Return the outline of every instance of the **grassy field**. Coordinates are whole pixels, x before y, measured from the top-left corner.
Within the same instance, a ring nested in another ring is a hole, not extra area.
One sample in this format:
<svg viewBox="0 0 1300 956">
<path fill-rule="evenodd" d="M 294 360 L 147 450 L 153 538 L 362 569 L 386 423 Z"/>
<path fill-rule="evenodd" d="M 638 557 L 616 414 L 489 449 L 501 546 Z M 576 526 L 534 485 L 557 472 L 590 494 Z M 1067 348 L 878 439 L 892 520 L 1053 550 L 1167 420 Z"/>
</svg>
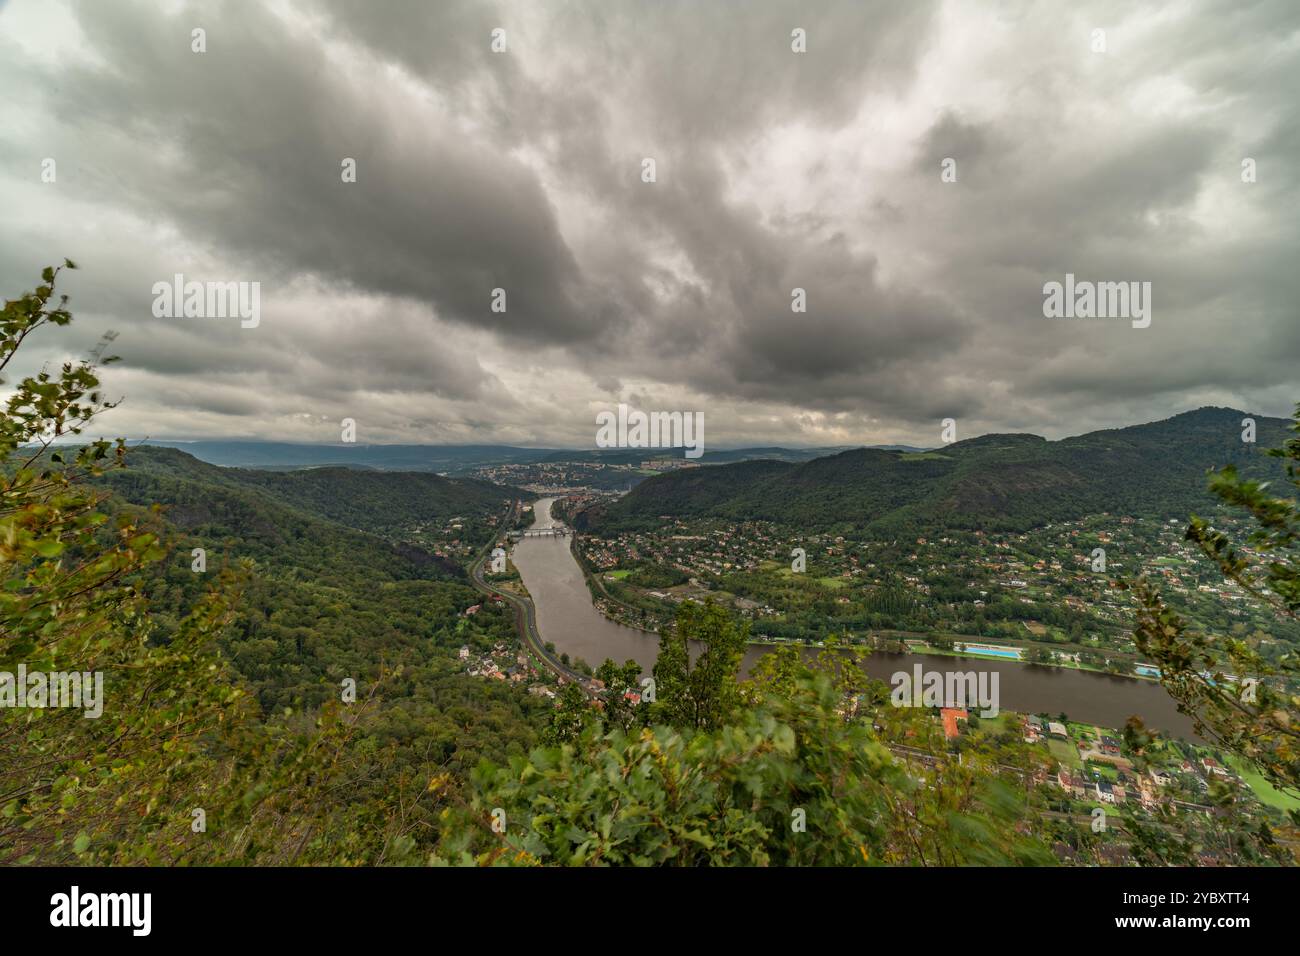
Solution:
<svg viewBox="0 0 1300 956">
<path fill-rule="evenodd" d="M 1300 799 L 1288 795 L 1276 789 L 1253 767 L 1246 763 L 1229 758 L 1228 763 L 1235 771 L 1239 773 L 1261 802 L 1269 806 L 1283 810 L 1300 809 Z"/>
<path fill-rule="evenodd" d="M 622 580 L 627 578 L 633 572 L 628 569 L 619 569 L 607 573 L 608 576 L 616 580 Z"/>
<path fill-rule="evenodd" d="M 1082 762 L 1075 747 L 1071 742 L 1057 739 L 1051 739 L 1047 741 L 1049 750 L 1056 759 L 1064 766 L 1074 769 L 1082 769 Z"/>
<path fill-rule="evenodd" d="M 1088 764 L 1086 768 L 1089 773 L 1095 772 L 1104 780 L 1114 783 L 1118 780 L 1118 770 L 1113 766 L 1102 762 L 1094 761 Z"/>
</svg>

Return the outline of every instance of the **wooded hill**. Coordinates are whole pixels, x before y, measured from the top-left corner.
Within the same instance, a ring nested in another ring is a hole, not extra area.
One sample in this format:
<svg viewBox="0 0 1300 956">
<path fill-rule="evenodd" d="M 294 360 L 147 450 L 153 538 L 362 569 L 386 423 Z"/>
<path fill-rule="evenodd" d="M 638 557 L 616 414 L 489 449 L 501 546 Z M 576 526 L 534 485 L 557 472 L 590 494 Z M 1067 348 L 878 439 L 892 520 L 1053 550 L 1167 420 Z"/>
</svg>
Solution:
<svg viewBox="0 0 1300 956">
<path fill-rule="evenodd" d="M 206 463 L 178 449 L 144 446 L 131 449 L 129 469 L 113 474 L 110 484 L 136 501 L 155 500 L 176 505 L 174 498 L 186 485 L 254 493 L 307 514 L 353 528 L 381 534 L 414 524 L 501 513 L 511 497 L 528 496 L 519 490 L 472 479 L 453 479 L 426 472 L 391 472 L 335 466 L 288 471 L 273 471 L 220 467 Z M 149 499 L 148 488 L 157 489 L 162 496 Z"/>
<path fill-rule="evenodd" d="M 644 481 L 618 502 L 580 515 L 578 527 L 598 532 L 655 527 L 663 516 L 775 521 L 808 529 L 890 534 L 917 527 L 1022 530 L 1053 521 L 1100 513 L 1186 518 L 1189 513 L 1210 510 L 1215 503 L 1206 486 L 1206 471 L 1233 463 L 1245 474 L 1274 478 L 1277 468 L 1263 453 L 1286 440 L 1288 421 L 1256 415 L 1257 441 L 1253 446 L 1242 443 L 1242 421 L 1248 414 L 1234 409 L 1205 407 L 1159 422 L 1094 432 L 1053 442 L 1031 434 L 990 434 L 919 453 L 862 448 L 797 464 L 773 461 L 753 461 L 667 473 Z"/>
<path fill-rule="evenodd" d="M 221 648 L 269 715 L 287 708 L 310 713 L 327 699 L 338 699 L 341 680 L 352 677 L 363 697 L 382 665 L 398 675 L 382 689 L 382 710 L 370 728 L 407 757 L 466 769 L 483 756 L 502 758 L 531 744 L 543 705 L 502 685 L 465 676 L 455 653 L 464 643 L 481 651 L 514 638 L 513 619 L 506 609 L 489 603 L 473 618 L 464 617 L 466 607 L 482 602 L 459 563 L 374 534 L 410 520 L 437 521 L 460 515 L 490 537 L 485 518 L 504 515 L 512 490 L 481 482 L 450 480 L 431 474 L 390 473 L 334 468 L 278 473 L 218 468 L 171 448 L 135 448 L 127 455 L 128 467 L 98 479 L 114 494 L 108 510 L 160 504 L 173 555 L 141 584 L 151 596 L 151 612 L 165 639 L 181 610 L 189 606 L 222 569 L 250 563 L 234 621 L 222 632 Z M 191 548 L 206 548 L 207 572 L 193 572 Z"/>
</svg>

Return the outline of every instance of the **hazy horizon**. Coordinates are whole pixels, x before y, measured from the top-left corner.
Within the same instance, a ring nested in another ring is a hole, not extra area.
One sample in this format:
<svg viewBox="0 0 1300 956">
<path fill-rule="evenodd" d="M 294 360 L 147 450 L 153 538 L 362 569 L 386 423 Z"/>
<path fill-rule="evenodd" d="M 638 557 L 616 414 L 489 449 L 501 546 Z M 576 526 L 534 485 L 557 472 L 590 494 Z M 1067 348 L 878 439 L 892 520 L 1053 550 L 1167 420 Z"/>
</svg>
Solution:
<svg viewBox="0 0 1300 956">
<path fill-rule="evenodd" d="M 146 436 L 115 436 L 106 434 L 97 437 L 112 439 L 122 437 L 129 443 L 143 444 L 149 442 L 170 444 L 229 443 L 301 445 L 307 447 L 367 448 L 398 447 L 423 448 L 458 447 L 495 447 L 539 451 L 569 451 L 621 453 L 638 450 L 630 448 L 598 448 L 593 444 L 575 445 L 516 444 L 500 442 L 367 442 L 323 441 L 315 442 L 269 439 L 253 436 L 236 435 L 192 437 Z M 1150 421 L 1138 421 L 1051 438 L 1031 431 L 1003 432 L 984 432 L 974 435 L 962 435 L 957 442 L 999 434 L 1031 435 L 1050 442 L 1079 437 L 1097 431 L 1155 424 L 1203 410 L 1222 410 L 1236 414 L 1260 416 L 1287 423 L 1293 419 L 1291 415 L 1265 416 L 1261 413 L 1221 406 L 1202 406 Z M 941 448 L 943 443 L 939 442 L 928 445 L 903 442 L 827 445 L 783 444 L 750 445 L 736 444 L 710 445 L 705 452 L 727 452 L 769 447 L 798 451 L 824 451 L 835 452 L 857 448 L 899 446 L 926 449 Z M 647 457 L 682 451 L 680 447 L 642 449 Z M 74 443 L 86 440 L 86 436 L 65 440 Z"/>
</svg>

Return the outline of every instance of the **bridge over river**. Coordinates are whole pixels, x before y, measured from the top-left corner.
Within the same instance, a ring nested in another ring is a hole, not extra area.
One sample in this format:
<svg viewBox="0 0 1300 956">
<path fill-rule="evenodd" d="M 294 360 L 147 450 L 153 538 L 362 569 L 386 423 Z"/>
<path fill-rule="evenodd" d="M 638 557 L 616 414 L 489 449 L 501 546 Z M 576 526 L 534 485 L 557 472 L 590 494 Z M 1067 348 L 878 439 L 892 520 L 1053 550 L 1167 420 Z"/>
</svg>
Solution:
<svg viewBox="0 0 1300 956">
<path fill-rule="evenodd" d="M 510 532 L 509 537 L 515 540 L 523 538 L 538 537 L 565 537 L 572 533 L 570 529 L 560 526 L 553 526 L 544 528 L 531 528 L 520 531 L 514 531 Z"/>
</svg>

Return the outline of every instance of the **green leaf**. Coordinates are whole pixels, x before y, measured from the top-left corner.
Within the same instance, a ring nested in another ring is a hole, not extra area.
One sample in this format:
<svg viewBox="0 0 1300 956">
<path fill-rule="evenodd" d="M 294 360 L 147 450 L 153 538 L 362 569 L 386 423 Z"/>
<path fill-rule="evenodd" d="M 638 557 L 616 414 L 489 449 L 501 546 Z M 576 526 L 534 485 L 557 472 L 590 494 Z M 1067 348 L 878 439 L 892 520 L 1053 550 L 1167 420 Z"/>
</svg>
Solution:
<svg viewBox="0 0 1300 956">
<path fill-rule="evenodd" d="M 34 547 L 35 552 L 42 557 L 47 558 L 51 558 L 56 557 L 64 551 L 64 544 L 56 540 L 46 540 L 37 543 Z"/>
</svg>

